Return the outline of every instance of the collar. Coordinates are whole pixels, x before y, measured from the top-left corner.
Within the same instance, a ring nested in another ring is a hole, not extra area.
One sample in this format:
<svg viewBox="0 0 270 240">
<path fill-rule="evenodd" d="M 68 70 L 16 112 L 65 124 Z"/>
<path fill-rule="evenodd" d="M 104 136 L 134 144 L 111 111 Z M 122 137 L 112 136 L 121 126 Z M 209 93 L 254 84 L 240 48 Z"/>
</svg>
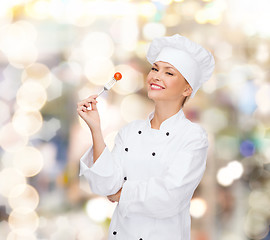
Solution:
<svg viewBox="0 0 270 240">
<path fill-rule="evenodd" d="M 163 121 L 160 126 L 160 128 L 159 130 L 168 130 L 176 126 L 181 120 L 185 118 L 185 115 L 182 109 L 182 107 L 177 113 Z M 149 127 L 150 128 L 152 129 L 151 127 L 151 122 L 149 122 L 153 119 L 155 111 L 155 110 L 148 115 L 147 124 Z M 153 130 L 157 130 L 159 129 L 153 129 Z"/>
</svg>

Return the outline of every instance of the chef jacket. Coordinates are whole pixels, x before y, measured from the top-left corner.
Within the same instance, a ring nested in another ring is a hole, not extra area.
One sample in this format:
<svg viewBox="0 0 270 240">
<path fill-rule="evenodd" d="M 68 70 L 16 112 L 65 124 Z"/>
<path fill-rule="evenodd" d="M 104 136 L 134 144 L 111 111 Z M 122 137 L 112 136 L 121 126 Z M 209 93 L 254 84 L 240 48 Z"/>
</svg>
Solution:
<svg viewBox="0 0 270 240">
<path fill-rule="evenodd" d="M 208 145 L 208 136 L 205 130 L 197 123 L 192 122 L 186 118 L 181 108 L 177 113 L 162 122 L 159 129 L 153 129 L 150 122 L 154 115 L 154 111 L 150 113 L 147 119 L 132 121 L 121 128 L 115 138 L 114 148 L 110 151 L 107 145 L 97 160 L 93 164 L 93 145 L 89 148 L 80 160 L 80 176 L 84 175 L 88 181 L 93 193 L 103 196 L 115 194 L 122 188 L 121 196 L 112 216 L 108 234 L 108 240 L 189 240 L 191 224 L 190 210 L 190 201 L 205 171 Z"/>
</svg>

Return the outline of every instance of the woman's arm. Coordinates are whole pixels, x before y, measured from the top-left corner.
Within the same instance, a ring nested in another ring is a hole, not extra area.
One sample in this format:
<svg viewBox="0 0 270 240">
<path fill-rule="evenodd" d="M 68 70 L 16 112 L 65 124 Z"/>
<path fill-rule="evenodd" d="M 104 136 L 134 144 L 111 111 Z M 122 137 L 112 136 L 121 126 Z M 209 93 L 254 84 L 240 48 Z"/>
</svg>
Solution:
<svg viewBox="0 0 270 240">
<path fill-rule="evenodd" d="M 114 148 L 111 153 L 105 144 L 102 133 L 100 125 L 100 120 L 98 110 L 96 106 L 97 101 L 95 100 L 98 95 L 93 95 L 77 104 L 77 111 L 80 116 L 86 123 L 90 129 L 92 134 L 93 144 L 83 156 L 80 160 L 80 176 L 84 175 L 88 182 L 93 193 L 104 196 L 115 194 L 122 186 L 124 181 L 123 178 L 123 172 L 121 164 L 121 160 L 122 138 L 122 133 L 118 133 L 115 139 L 115 144 Z M 92 110 L 86 110 L 91 104 Z"/>
<path fill-rule="evenodd" d="M 101 129 L 102 128 L 99 128 L 91 130 L 92 135 L 93 147 L 93 162 L 94 164 L 104 150 L 106 146 L 104 140 Z"/>
</svg>

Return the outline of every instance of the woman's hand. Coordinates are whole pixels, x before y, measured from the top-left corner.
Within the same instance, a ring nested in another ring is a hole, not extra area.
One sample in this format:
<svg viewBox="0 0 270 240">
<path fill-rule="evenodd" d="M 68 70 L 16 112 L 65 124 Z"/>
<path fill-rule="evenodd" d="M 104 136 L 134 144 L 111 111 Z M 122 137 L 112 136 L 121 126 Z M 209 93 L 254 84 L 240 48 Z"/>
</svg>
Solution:
<svg viewBox="0 0 270 240">
<path fill-rule="evenodd" d="M 114 201 L 119 202 L 119 200 L 121 195 L 122 187 L 118 192 L 112 195 L 107 196 L 107 198 L 112 202 L 116 202 Z"/>
<path fill-rule="evenodd" d="M 92 130 L 100 127 L 100 119 L 96 104 L 97 103 L 96 99 L 98 95 L 93 95 L 77 103 L 77 111 L 79 115 L 86 123 L 90 128 Z M 87 106 L 88 108 L 90 105 L 91 103 L 91 109 L 93 110 L 87 110 Z"/>
</svg>

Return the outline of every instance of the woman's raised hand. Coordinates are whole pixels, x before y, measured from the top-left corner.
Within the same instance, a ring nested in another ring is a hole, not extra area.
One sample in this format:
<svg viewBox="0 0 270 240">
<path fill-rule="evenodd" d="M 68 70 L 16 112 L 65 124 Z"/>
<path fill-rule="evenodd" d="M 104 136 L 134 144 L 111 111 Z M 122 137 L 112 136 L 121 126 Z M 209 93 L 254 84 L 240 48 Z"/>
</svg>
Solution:
<svg viewBox="0 0 270 240">
<path fill-rule="evenodd" d="M 98 128 L 100 128 L 100 119 L 96 104 L 97 103 L 96 99 L 98 95 L 92 95 L 87 98 L 77 103 L 77 111 L 80 117 L 84 120 L 91 130 Z M 87 110 L 88 106 L 89 108 L 91 103 L 91 110 Z"/>
</svg>

